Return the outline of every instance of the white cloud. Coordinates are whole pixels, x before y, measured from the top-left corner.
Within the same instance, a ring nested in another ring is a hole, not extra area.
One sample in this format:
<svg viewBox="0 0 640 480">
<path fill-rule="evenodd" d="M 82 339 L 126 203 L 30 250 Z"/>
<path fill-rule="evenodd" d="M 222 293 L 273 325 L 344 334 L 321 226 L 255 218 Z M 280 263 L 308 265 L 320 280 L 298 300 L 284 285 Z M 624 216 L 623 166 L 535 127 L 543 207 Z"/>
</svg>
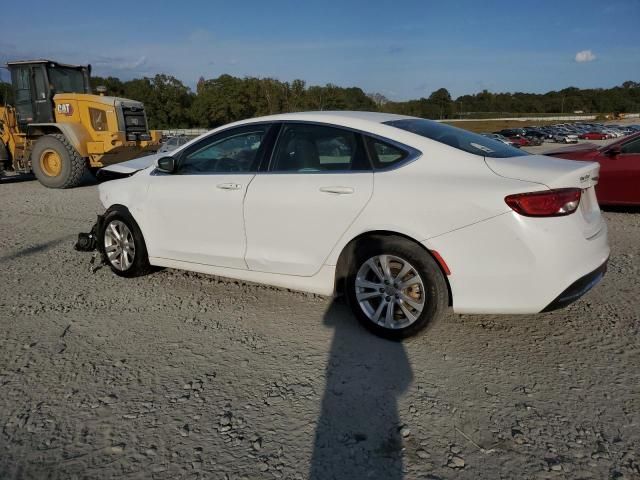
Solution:
<svg viewBox="0 0 640 480">
<path fill-rule="evenodd" d="M 575 61 L 579 63 L 582 63 L 594 61 L 596 58 L 595 54 L 590 50 L 585 50 L 578 52 L 575 56 Z"/>
</svg>

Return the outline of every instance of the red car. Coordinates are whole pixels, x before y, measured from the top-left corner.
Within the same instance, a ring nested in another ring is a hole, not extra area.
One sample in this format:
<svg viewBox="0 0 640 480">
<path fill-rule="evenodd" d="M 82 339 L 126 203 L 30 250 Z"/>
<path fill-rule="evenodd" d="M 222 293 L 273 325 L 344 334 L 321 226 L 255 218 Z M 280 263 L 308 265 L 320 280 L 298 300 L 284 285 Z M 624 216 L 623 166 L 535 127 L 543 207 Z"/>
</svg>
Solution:
<svg viewBox="0 0 640 480">
<path fill-rule="evenodd" d="M 608 138 L 609 137 L 605 134 L 600 132 L 590 132 L 579 135 L 580 140 L 581 139 L 594 140 L 604 140 Z"/>
<path fill-rule="evenodd" d="M 526 138 L 522 136 L 514 136 L 512 137 L 507 137 L 507 139 L 511 142 L 520 146 L 529 146 L 531 142 Z"/>
<path fill-rule="evenodd" d="M 599 147 L 592 144 L 585 144 L 546 153 L 546 155 L 574 160 L 591 161 L 597 161 L 600 165 L 599 180 L 596 189 L 597 197 L 600 204 L 605 205 L 640 205 L 640 133 L 636 133 L 605 146 Z"/>
</svg>

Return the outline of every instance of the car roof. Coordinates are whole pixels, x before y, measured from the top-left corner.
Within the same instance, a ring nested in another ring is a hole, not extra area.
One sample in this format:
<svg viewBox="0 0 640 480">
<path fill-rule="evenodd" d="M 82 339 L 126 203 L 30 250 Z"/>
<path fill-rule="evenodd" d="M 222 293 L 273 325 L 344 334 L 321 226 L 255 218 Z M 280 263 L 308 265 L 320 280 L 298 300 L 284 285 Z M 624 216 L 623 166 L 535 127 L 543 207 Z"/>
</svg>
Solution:
<svg viewBox="0 0 640 480">
<path fill-rule="evenodd" d="M 311 111 L 307 112 L 300 112 L 279 114 L 254 118 L 238 122 L 239 124 L 266 121 L 316 121 L 324 123 L 333 123 L 340 124 L 354 122 L 376 123 L 377 124 L 395 120 L 408 119 L 417 119 L 413 117 L 387 113 L 358 111 Z"/>
</svg>

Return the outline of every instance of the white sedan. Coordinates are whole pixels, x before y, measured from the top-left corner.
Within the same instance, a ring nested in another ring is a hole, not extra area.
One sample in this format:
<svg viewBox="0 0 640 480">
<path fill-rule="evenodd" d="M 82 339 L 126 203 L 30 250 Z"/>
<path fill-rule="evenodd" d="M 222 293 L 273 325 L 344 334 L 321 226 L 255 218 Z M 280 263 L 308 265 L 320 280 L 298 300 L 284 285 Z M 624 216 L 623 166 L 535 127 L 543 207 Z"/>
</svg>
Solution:
<svg viewBox="0 0 640 480">
<path fill-rule="evenodd" d="M 600 213 L 594 190 L 598 175 L 598 164 L 531 155 L 488 138 L 436 122 L 391 114 L 356 112 L 312 112 L 270 116 L 237 122 L 211 131 L 168 154 L 160 154 L 105 168 L 105 177 L 125 177 L 100 184 L 100 198 L 107 212 L 99 220 L 99 248 L 115 274 L 129 277 L 148 272 L 151 266 L 177 268 L 326 295 L 344 293 L 361 324 L 380 336 L 397 339 L 413 335 L 442 316 L 448 307 L 459 313 L 526 314 L 561 308 L 581 296 L 603 277 L 609 253 L 606 225 Z"/>
</svg>

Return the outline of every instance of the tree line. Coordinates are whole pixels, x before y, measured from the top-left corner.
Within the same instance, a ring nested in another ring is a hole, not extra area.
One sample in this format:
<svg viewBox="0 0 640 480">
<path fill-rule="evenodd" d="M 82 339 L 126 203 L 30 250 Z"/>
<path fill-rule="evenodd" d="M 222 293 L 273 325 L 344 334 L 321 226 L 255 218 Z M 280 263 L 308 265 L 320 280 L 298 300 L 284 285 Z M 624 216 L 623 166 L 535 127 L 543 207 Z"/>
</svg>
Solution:
<svg viewBox="0 0 640 480">
<path fill-rule="evenodd" d="M 233 121 L 259 116 L 287 112 L 315 110 L 356 110 L 395 113 L 433 119 L 474 118 L 523 114 L 593 113 L 640 112 L 640 82 L 626 81 L 622 85 L 606 89 L 580 89 L 572 87 L 540 94 L 520 92 L 495 93 L 484 90 L 476 94 L 460 96 L 454 99 L 446 88 L 440 88 L 427 97 L 406 101 L 391 101 L 377 93 L 366 93 L 358 87 L 342 87 L 331 84 L 322 86 L 308 85 L 301 79 L 285 82 L 273 78 L 239 77 L 224 74 L 212 79 L 199 78 L 195 92 L 172 75 L 159 74 L 151 78 L 147 77 L 123 81 L 114 77 L 93 77 L 91 81 L 94 89 L 99 85 L 106 86 L 108 95 L 134 99 L 145 103 L 151 129 L 197 127 L 212 128 Z M 9 85 L 0 83 L 0 104 Z"/>
</svg>

